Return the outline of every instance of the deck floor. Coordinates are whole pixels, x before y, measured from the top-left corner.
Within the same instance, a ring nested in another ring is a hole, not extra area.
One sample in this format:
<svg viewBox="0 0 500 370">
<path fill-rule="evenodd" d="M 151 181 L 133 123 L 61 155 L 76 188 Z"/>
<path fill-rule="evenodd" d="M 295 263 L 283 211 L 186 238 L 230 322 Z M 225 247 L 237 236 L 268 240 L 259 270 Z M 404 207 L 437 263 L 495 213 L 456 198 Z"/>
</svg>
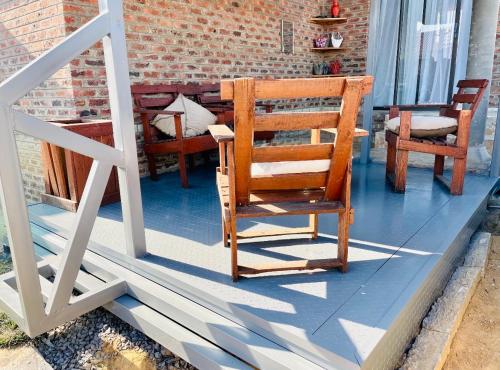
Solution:
<svg viewBox="0 0 500 370">
<path fill-rule="evenodd" d="M 278 273 L 260 277 L 244 278 L 237 283 L 232 282 L 230 276 L 229 250 L 221 245 L 220 211 L 215 183 L 214 168 L 198 168 L 190 173 L 191 189 L 181 190 L 177 173 L 162 176 L 158 182 L 142 179 L 142 189 L 148 253 L 143 259 L 135 260 L 119 255 L 124 245 L 119 203 L 102 207 L 91 239 L 98 244 L 99 253 L 118 259 L 135 271 L 196 301 L 270 339 L 322 365 L 335 363 L 348 367 L 365 362 L 393 325 L 405 315 L 412 316 L 410 303 L 425 286 L 431 273 L 443 262 L 450 264 L 454 262 L 447 250 L 457 244 L 457 239 L 470 237 L 477 213 L 496 181 L 486 177 L 468 176 L 463 197 L 452 197 L 438 184 L 432 181 L 432 171 L 410 168 L 406 194 L 394 194 L 385 182 L 383 165 L 371 164 L 367 166 L 354 166 L 352 201 L 355 211 L 355 223 L 351 228 L 351 239 L 349 251 L 349 272 L 345 274 L 335 271 L 319 271 L 312 273 Z M 336 256 L 336 215 L 321 215 L 320 220 L 320 236 L 317 241 L 297 238 L 291 241 L 279 239 L 240 243 L 240 262 L 259 262 L 305 258 L 326 258 Z M 74 214 L 41 204 L 30 207 L 31 221 L 62 236 L 66 236 L 74 218 Z M 240 230 L 261 229 L 274 225 L 289 226 L 306 226 L 307 217 L 289 217 L 243 221 L 238 225 Z M 415 304 L 415 310 L 427 309 Z"/>
</svg>

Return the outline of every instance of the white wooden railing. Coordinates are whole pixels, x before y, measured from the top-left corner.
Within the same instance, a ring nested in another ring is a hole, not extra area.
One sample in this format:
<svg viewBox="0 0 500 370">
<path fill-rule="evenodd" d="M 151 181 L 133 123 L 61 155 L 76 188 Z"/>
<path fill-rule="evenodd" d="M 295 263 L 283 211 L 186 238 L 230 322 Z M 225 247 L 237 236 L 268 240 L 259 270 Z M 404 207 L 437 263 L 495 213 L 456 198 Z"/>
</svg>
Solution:
<svg viewBox="0 0 500 370">
<path fill-rule="evenodd" d="M 104 304 L 125 293 L 126 287 L 124 280 L 117 278 L 94 291 L 90 291 L 77 297 L 71 296 L 111 170 L 115 165 L 118 169 L 126 245 L 124 252 L 136 258 L 144 254 L 146 249 L 133 116 L 122 5 L 122 0 L 99 0 L 99 15 L 61 42 L 0 84 L 0 194 L 14 267 L 13 273 L 4 275 L 0 280 L 0 309 L 4 310 L 31 336 L 35 336 Z M 93 158 L 93 163 L 77 214 L 76 221 L 63 254 L 59 257 L 54 282 L 50 283 L 40 272 L 45 263 L 36 263 L 15 137 L 15 132 L 26 134 Z M 13 104 L 72 60 L 101 39 L 103 43 L 115 144 L 114 148 L 49 124 L 12 108 Z"/>
</svg>

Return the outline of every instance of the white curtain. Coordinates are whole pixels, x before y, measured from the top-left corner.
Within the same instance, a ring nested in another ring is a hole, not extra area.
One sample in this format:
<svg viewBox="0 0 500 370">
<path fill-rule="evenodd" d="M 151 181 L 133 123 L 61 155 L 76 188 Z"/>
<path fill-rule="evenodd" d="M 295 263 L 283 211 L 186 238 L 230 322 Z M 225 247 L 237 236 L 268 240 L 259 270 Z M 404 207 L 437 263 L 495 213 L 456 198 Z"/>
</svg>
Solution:
<svg viewBox="0 0 500 370">
<path fill-rule="evenodd" d="M 377 42 L 374 74 L 375 78 L 373 93 L 374 106 L 383 106 L 393 104 L 393 99 L 395 87 L 396 60 L 397 52 L 399 24 L 401 0 L 381 0 L 377 29 Z"/>
<path fill-rule="evenodd" d="M 452 62 L 453 44 L 456 9 L 456 0 L 428 0 L 426 6 L 424 18 L 424 24 L 422 27 L 423 39 L 422 57 L 420 71 L 420 86 L 419 90 L 418 103 L 447 103 Z"/>
<path fill-rule="evenodd" d="M 417 92 L 417 87 L 419 71 L 419 63 L 421 48 L 421 38 L 422 18 L 424 6 L 424 0 L 406 0 L 404 2 L 402 26 L 400 42 L 400 46 L 398 76 L 398 85 L 397 104 L 415 104 Z"/>
</svg>

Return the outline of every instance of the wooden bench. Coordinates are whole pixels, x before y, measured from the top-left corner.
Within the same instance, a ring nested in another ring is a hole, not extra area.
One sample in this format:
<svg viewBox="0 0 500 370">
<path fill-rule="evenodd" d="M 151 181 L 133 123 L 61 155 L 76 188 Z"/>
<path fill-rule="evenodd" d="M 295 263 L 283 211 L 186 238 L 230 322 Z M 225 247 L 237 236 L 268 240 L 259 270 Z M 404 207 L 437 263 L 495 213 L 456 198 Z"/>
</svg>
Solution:
<svg viewBox="0 0 500 370">
<path fill-rule="evenodd" d="M 135 111 L 140 114 L 144 135 L 144 149 L 148 162 L 150 177 L 154 180 L 158 179 L 156 164 L 156 156 L 174 153 L 178 153 L 179 169 L 182 187 L 189 187 L 186 163 L 186 156 L 218 148 L 217 144 L 209 133 L 193 137 L 184 137 L 181 122 L 181 112 L 167 112 L 163 110 L 168 106 L 181 94 L 203 106 L 218 117 L 217 122 L 232 125 L 233 119 L 233 105 L 231 101 L 225 101 L 220 98 L 220 83 L 214 84 L 189 84 L 135 85 L 131 86 L 134 102 L 136 107 Z M 174 115 L 176 138 L 166 136 L 149 123 L 159 114 Z M 272 105 L 266 104 L 259 104 L 268 112 L 272 112 Z M 260 138 L 268 140 L 274 136 L 271 132 Z"/>
</svg>

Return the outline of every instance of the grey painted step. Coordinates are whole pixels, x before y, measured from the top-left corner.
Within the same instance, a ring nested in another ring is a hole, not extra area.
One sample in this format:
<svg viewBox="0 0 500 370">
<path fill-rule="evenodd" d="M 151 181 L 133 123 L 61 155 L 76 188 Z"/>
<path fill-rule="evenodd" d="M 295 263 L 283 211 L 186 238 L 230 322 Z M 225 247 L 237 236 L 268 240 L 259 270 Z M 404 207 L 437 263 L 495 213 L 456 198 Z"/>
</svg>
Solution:
<svg viewBox="0 0 500 370">
<path fill-rule="evenodd" d="M 180 325 L 164 316 L 137 300 L 127 295 L 123 295 L 112 302 L 105 305 L 106 309 L 187 361 L 198 368 L 207 369 L 251 369 L 252 367 Z M 81 270 L 75 283 L 75 288 L 83 293 L 103 287 L 105 282 Z M 38 246 L 35 251 L 43 256 L 40 262 L 46 264 L 56 270 L 59 265 L 59 258 Z M 3 275 L 6 276 L 10 274 L 14 277 L 13 272 Z M 50 292 L 44 291 L 45 295 Z"/>
<path fill-rule="evenodd" d="M 127 282 L 128 290 L 128 296 L 144 307 L 142 308 L 132 307 L 127 300 L 117 300 L 110 305 L 105 307 L 122 319 L 128 322 L 155 340 L 162 339 L 164 329 L 161 322 L 155 319 L 154 311 L 159 314 L 167 320 L 178 323 L 191 331 L 222 348 L 226 351 L 256 367 L 267 369 L 320 369 L 321 367 L 234 322 L 135 273 L 88 250 L 85 255 L 83 265 L 86 270 L 99 279 L 106 281 L 114 276 L 119 276 Z M 39 226 L 32 224 L 33 239 L 35 243 L 56 254 L 61 253 L 67 240 Z M 184 359 L 196 366 L 189 357 Z M 166 346 L 174 352 L 173 348 Z"/>
</svg>

